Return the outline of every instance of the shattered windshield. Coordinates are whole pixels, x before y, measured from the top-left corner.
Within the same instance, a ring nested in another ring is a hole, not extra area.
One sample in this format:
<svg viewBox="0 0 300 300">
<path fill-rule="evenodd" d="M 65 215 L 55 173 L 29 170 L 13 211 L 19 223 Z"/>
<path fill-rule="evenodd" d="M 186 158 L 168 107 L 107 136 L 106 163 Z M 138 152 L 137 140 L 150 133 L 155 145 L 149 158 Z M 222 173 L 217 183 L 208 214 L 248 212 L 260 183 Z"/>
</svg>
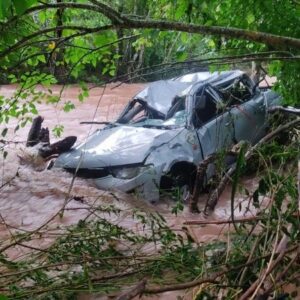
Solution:
<svg viewBox="0 0 300 300">
<path fill-rule="evenodd" d="M 136 126 L 139 127 L 159 127 L 166 128 L 181 127 L 186 124 L 186 112 L 185 97 L 180 97 L 176 96 L 172 101 L 172 105 L 166 115 L 148 106 L 143 100 L 137 99 L 132 100 L 121 115 L 117 121 L 118 123 Z"/>
</svg>

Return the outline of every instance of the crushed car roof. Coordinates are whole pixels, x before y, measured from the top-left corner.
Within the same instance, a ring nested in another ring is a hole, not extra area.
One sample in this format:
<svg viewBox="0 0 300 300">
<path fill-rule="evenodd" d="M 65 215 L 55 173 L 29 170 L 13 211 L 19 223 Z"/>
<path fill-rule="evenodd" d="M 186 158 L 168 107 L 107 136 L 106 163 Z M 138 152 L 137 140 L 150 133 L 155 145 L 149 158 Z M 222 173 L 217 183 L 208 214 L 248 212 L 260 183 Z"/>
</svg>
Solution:
<svg viewBox="0 0 300 300">
<path fill-rule="evenodd" d="M 151 83 L 143 90 L 136 95 L 133 99 L 140 99 L 146 102 L 148 106 L 164 114 L 166 114 L 172 105 L 172 101 L 176 95 L 184 96 L 188 93 L 191 87 L 197 83 L 209 83 L 216 86 L 220 86 L 231 81 L 233 81 L 245 73 L 239 70 L 231 71 L 215 72 L 212 73 L 208 72 L 201 72 L 193 73 L 174 78 L 167 80 L 162 80 Z"/>
</svg>

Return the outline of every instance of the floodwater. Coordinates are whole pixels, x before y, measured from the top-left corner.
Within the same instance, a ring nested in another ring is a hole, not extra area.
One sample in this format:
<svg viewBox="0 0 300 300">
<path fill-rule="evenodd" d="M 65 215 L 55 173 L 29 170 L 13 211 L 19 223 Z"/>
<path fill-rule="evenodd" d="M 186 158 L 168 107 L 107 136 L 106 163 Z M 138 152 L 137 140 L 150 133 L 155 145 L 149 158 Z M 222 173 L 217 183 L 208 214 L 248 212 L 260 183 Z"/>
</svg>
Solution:
<svg viewBox="0 0 300 300">
<path fill-rule="evenodd" d="M 193 214 L 189 212 L 187 208 L 176 216 L 171 213 L 172 201 L 164 201 L 154 206 L 127 194 L 117 193 L 113 196 L 109 193 L 95 188 L 92 182 L 87 180 L 76 178 L 74 184 L 70 190 L 72 176 L 60 170 L 45 170 L 45 163 L 36 159 L 34 148 L 30 150 L 24 148 L 24 143 L 14 143 L 16 142 L 25 142 L 30 124 L 15 133 L 16 120 L 8 124 L 8 136 L 11 143 L 5 146 L 8 156 L 0 161 L 0 239 L 9 243 L 11 236 L 16 229 L 28 231 L 35 230 L 48 221 L 48 228 L 73 224 L 86 217 L 91 206 L 102 204 L 114 204 L 129 213 L 119 222 L 128 227 L 137 226 L 130 217 L 133 206 L 148 211 L 156 211 L 162 214 L 172 229 L 180 231 L 185 221 L 198 220 L 214 221 L 219 220 L 228 220 L 230 216 L 230 185 L 223 193 L 213 213 L 208 216 Z M 39 114 L 45 118 L 43 125 L 51 130 L 55 125 L 60 124 L 64 126 L 63 136 L 76 135 L 81 143 L 100 125 L 79 125 L 83 121 L 113 121 L 131 97 L 143 88 L 143 84 L 124 84 L 116 88 L 112 85 L 101 88 L 92 88 L 87 99 L 82 103 L 77 100 L 79 90 L 77 86 L 66 87 L 62 94 L 62 104 L 56 105 L 38 104 Z M 197 242 L 206 242 L 220 238 L 229 230 L 229 225 L 208 224 L 204 226 L 184 225 Z M 11 258 L 19 259 L 29 251 L 25 247 L 18 246 L 7 252 Z M 16 86 L 0 86 L 0 94 L 8 97 L 12 95 Z M 67 113 L 62 110 L 62 106 L 65 101 L 72 101 L 77 108 Z M 256 212 L 247 209 L 236 210 L 236 217 L 249 216 Z M 52 241 L 47 236 L 37 242 L 40 248 L 47 245 Z M 245 178 L 243 182 L 251 191 L 256 184 L 253 180 Z M 165 293 L 161 299 L 175 299 L 175 293 Z M 241 203 L 244 208 L 248 205 L 248 199 L 241 197 L 236 201 Z M 84 201 L 71 200 L 66 203 L 69 194 L 73 196 L 81 197 Z M 53 93 L 58 95 L 62 86 L 53 86 Z M 65 206 L 63 217 L 56 215 Z M 200 201 L 204 202 L 208 195 L 202 195 Z M 4 127 L 1 123 L 0 133 Z M 56 141 L 52 135 L 51 140 Z"/>
</svg>

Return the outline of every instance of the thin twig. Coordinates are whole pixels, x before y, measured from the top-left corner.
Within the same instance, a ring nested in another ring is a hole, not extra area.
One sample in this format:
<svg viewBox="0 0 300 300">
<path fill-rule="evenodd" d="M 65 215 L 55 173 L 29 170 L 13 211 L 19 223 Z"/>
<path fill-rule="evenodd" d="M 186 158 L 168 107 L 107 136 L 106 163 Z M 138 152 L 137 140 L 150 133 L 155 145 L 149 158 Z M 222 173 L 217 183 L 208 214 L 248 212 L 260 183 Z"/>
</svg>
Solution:
<svg viewBox="0 0 300 300">
<path fill-rule="evenodd" d="M 232 224 L 233 222 L 230 218 L 229 220 L 223 220 L 203 221 L 194 220 L 188 221 L 186 221 L 182 224 L 187 225 L 217 225 L 228 224 Z M 245 223 L 249 222 L 258 221 L 262 220 L 262 218 L 258 216 L 254 216 L 252 217 L 237 219 L 235 219 L 234 222 L 238 223 Z"/>
</svg>

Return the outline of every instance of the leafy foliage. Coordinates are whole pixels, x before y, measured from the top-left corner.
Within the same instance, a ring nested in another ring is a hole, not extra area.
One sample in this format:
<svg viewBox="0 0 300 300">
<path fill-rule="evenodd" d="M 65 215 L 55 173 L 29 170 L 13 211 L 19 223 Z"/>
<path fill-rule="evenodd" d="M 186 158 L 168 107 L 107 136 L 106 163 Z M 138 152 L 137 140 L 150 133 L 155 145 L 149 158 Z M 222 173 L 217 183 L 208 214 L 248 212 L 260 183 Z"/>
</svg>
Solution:
<svg viewBox="0 0 300 300">
<path fill-rule="evenodd" d="M 300 34 L 299 17 L 300 8 L 297 1 L 211 0 L 172 0 L 108 1 L 108 15 L 98 11 L 97 1 L 81 0 L 66 1 L 6 0 L 0 2 L 0 81 L 18 85 L 15 93 L 10 99 L 0 95 L 0 113 L 1 135 L 5 139 L 8 129 L 7 125 L 11 118 L 18 118 L 16 130 L 26 124 L 38 112 L 36 105 L 41 101 L 57 105 L 61 96 L 52 94 L 51 85 L 58 83 L 80 82 L 81 90 L 78 96 L 80 102 L 89 96 L 86 82 L 104 83 L 115 79 L 126 80 L 152 80 L 181 73 L 201 70 L 242 67 L 249 70 L 251 61 L 256 60 L 272 75 L 277 77 L 276 90 L 282 94 L 286 102 L 293 105 L 299 105 L 300 93 L 300 64 L 296 60 L 284 61 L 299 55 L 299 51 L 285 47 L 279 49 L 258 43 L 221 36 L 192 34 L 188 32 L 164 31 L 137 28 L 131 29 L 113 27 L 119 14 L 136 19 L 166 20 L 212 26 L 232 27 L 298 38 Z M 216 274 L 214 280 L 208 277 L 206 289 L 200 287 L 194 299 L 215 298 L 219 296 L 230 299 L 242 294 L 259 278 L 274 255 L 274 249 L 279 239 L 288 236 L 291 255 L 286 253 L 272 272 L 272 279 L 283 272 L 288 283 L 299 270 L 299 262 L 291 263 L 294 246 L 299 244 L 300 239 L 296 184 L 294 170 L 283 172 L 285 166 L 297 158 L 299 151 L 294 139 L 290 145 L 281 145 L 275 142 L 266 146 L 257 153 L 257 162 L 260 179 L 258 186 L 254 191 L 247 191 L 246 195 L 259 212 L 258 217 L 251 221 L 234 225 L 239 230 L 228 236 L 228 242 L 218 241 L 203 245 L 197 244 L 184 228 L 179 234 L 172 231 L 161 216 L 137 211 L 132 214 L 143 231 L 136 232 L 115 224 L 107 218 L 99 217 L 91 221 L 81 221 L 75 226 L 60 231 L 61 235 L 49 248 L 33 250 L 24 260 L 13 261 L 6 254 L 6 249 L 12 249 L 23 241 L 29 244 L 38 236 L 42 239 L 44 232 L 22 233 L 15 234 L 10 245 L 0 242 L 0 299 L 73 299 L 81 290 L 92 293 L 111 294 L 147 277 L 148 292 L 159 285 L 168 286 L 188 281 L 193 283 L 212 274 Z M 238 162 L 239 167 L 235 177 L 232 198 L 233 205 L 239 179 L 245 168 L 241 151 Z M 101 214 L 123 214 L 114 208 L 98 207 Z M 68 101 L 62 105 L 65 112 L 75 109 L 74 103 Z M 53 129 L 56 136 L 62 135 L 63 125 L 58 125 Z M 279 278 L 274 294 L 278 295 L 284 282 Z M 179 201 L 172 211 L 177 214 L 184 207 Z M 272 200 L 269 204 L 264 206 L 261 199 Z M 39 84 L 46 88 L 42 90 L 37 88 Z M 2 151 L 5 158 L 8 152 Z"/>
</svg>

